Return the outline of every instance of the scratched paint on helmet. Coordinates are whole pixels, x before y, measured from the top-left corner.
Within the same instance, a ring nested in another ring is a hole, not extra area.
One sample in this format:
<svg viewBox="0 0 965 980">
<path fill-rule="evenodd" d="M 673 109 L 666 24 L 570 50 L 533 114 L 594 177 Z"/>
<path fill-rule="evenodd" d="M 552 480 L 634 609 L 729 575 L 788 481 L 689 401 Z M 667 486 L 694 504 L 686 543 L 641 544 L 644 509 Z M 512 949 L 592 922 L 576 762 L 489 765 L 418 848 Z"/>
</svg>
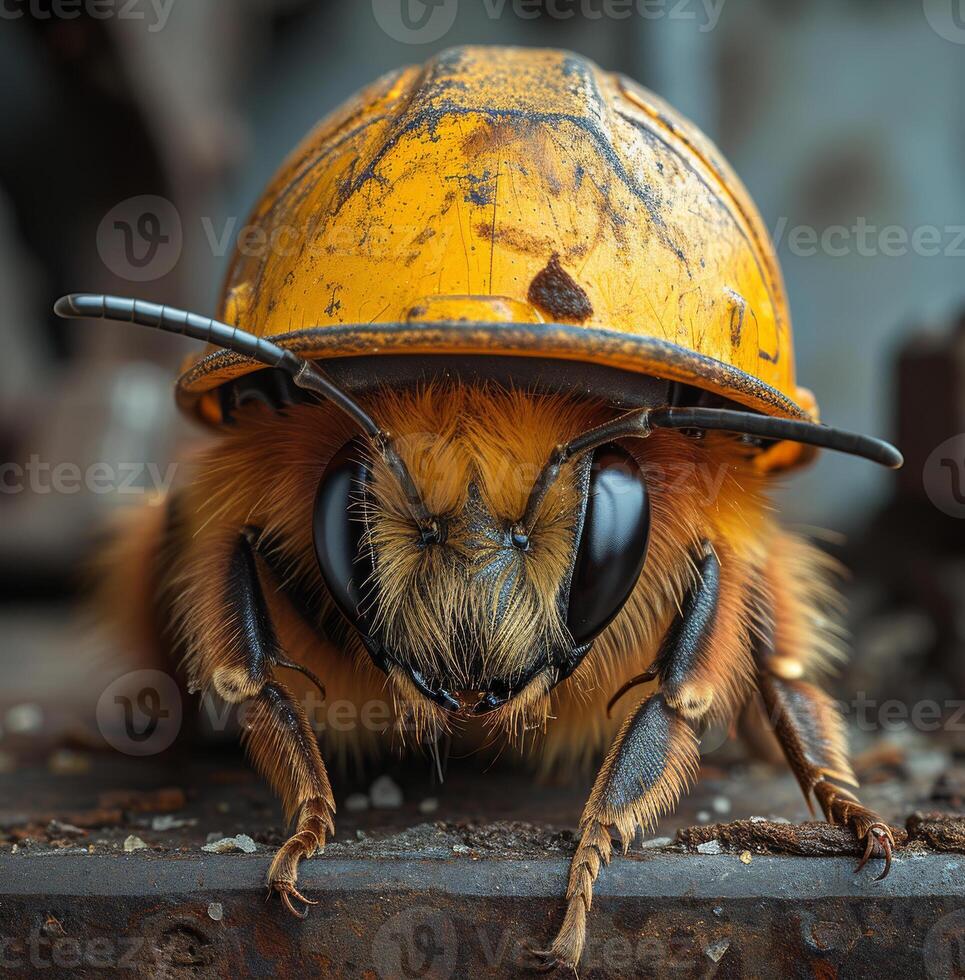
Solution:
<svg viewBox="0 0 965 980">
<path fill-rule="evenodd" d="M 285 163 L 252 213 L 260 247 L 237 251 L 225 282 L 221 317 L 261 336 L 290 339 L 303 355 L 359 354 L 369 341 L 381 352 L 505 351 L 584 359 L 690 381 L 777 414 L 800 414 L 813 408 L 795 382 L 789 319 L 781 277 L 765 228 L 745 189 L 709 141 L 652 93 L 571 53 L 517 48 L 455 48 L 427 62 L 383 77 L 319 125 Z M 197 394 L 252 368 L 230 354 L 201 359 L 181 380 L 182 392 Z M 530 326 L 524 345 L 515 331 L 472 331 L 474 323 L 500 321 L 500 314 L 478 316 L 481 301 Z M 572 286 L 567 304 L 538 303 L 548 268 Z M 426 329 L 426 311 L 438 310 L 442 302 L 449 322 L 464 323 L 467 329 L 444 336 Z M 722 380 L 698 359 L 708 358 L 747 376 L 747 384 Z M 597 342 L 598 331 L 653 343 L 648 347 Z M 586 330 L 559 333 L 555 324 Z M 403 325 L 372 334 L 378 325 Z"/>
</svg>

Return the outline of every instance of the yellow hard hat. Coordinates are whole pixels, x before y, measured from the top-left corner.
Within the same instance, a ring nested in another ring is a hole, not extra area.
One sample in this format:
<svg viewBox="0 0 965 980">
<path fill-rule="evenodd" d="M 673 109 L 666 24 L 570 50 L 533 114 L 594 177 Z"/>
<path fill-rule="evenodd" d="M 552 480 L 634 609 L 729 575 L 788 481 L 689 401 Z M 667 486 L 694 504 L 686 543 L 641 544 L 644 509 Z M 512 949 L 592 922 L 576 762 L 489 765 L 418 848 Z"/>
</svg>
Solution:
<svg viewBox="0 0 965 980">
<path fill-rule="evenodd" d="M 226 422 L 240 379 L 281 358 L 323 362 L 328 383 L 351 393 L 371 385 L 424 378 L 433 371 L 481 372 L 523 386 L 547 383 L 605 397 L 617 407 L 664 404 L 693 406 L 690 415 L 675 413 L 674 424 L 730 428 L 758 440 L 757 465 L 765 472 L 799 465 L 823 445 L 897 465 L 898 453 L 818 425 L 814 396 L 796 383 L 790 321 L 778 263 L 766 229 L 746 190 L 708 139 L 648 90 L 571 52 L 501 47 L 459 47 L 379 79 L 321 122 L 280 168 L 239 237 L 223 291 L 219 320 L 237 330 L 216 329 L 219 344 L 191 361 L 177 383 L 179 405 L 211 424 Z M 61 314 L 117 317 L 177 330 L 189 315 L 119 298 L 86 296 L 60 302 Z M 215 340 L 199 317 L 192 318 L 192 335 Z"/>
<path fill-rule="evenodd" d="M 323 121 L 286 161 L 255 208 L 227 274 L 220 318 L 308 357 L 329 359 L 362 354 L 496 353 L 595 363 L 690 383 L 769 414 L 810 419 L 816 412 L 811 394 L 796 385 L 790 323 L 780 271 L 766 230 L 746 191 L 713 144 L 651 92 L 570 52 L 519 48 L 462 47 L 381 78 Z M 198 358 L 178 381 L 180 402 L 216 420 L 216 404 L 198 405 L 202 396 L 256 365 L 223 350 Z"/>
</svg>

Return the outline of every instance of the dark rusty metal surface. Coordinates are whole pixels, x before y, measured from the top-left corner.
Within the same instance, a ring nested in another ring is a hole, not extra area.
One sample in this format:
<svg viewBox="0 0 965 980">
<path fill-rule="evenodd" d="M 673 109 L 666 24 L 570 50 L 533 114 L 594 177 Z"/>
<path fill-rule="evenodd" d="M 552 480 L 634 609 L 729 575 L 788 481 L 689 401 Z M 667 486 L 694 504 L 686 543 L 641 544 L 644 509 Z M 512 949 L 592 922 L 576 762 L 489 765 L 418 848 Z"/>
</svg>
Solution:
<svg viewBox="0 0 965 980">
<path fill-rule="evenodd" d="M 103 751 L 75 722 L 44 708 L 42 725 L 27 734 L 6 733 L 0 759 L 0 976 L 242 977 L 247 976 L 424 977 L 516 977 L 526 964 L 526 945 L 546 943 L 558 927 L 573 836 L 593 774 L 576 774 L 568 782 L 540 783 L 519 767 L 481 758 L 452 758 L 441 785 L 429 761 L 405 766 L 386 760 L 353 777 L 335 775 L 336 833 L 324 854 L 304 864 L 300 884 L 320 904 L 300 923 L 266 900 L 264 878 L 272 853 L 287 836 L 279 806 L 236 748 L 185 738 L 160 755 L 140 759 Z M 864 798 L 903 832 L 891 877 L 875 884 L 875 868 L 855 876 L 856 846 L 841 829 L 811 822 L 797 783 L 786 769 L 748 763 L 730 742 L 707 736 L 699 783 L 649 837 L 603 871 L 598 883 L 580 977 L 958 977 L 965 933 L 965 858 L 960 853 L 965 785 L 963 754 L 953 740 L 874 738 L 855 758 Z M 356 809 L 349 802 L 381 776 L 391 776 L 399 790 L 398 806 Z M 206 853 L 207 841 L 243 834 L 251 837 L 255 853 Z"/>
<path fill-rule="evenodd" d="M 6 968 L 18 963 L 17 975 L 41 974 L 60 963 L 63 970 L 110 961 L 133 976 L 278 976 L 437 977 L 518 975 L 527 963 L 526 945 L 545 941 L 557 922 L 567 863 L 565 854 L 534 859 L 497 857 L 476 851 L 452 852 L 454 836 L 430 827 L 420 850 L 412 850 L 412 839 L 395 846 L 404 857 L 344 848 L 306 864 L 301 881 L 320 903 L 302 923 L 263 903 L 267 854 L 166 858 L 144 853 L 120 857 L 64 853 L 0 858 L 4 894 L 0 908 Z M 756 857 L 747 865 L 736 855 L 691 855 L 660 851 L 616 862 L 600 880 L 592 916 L 593 928 L 580 976 L 767 977 L 959 976 L 957 956 L 965 922 L 965 891 L 961 859 L 940 854 L 898 859 L 893 876 L 878 885 L 854 873 L 852 860 Z"/>
<path fill-rule="evenodd" d="M 301 885 L 319 903 L 301 923 L 265 901 L 264 879 L 271 855 L 285 833 L 277 806 L 235 752 L 171 755 L 142 761 L 76 749 L 72 762 L 58 748 L 45 765 L 29 763 L 0 778 L 0 975 L 178 977 L 262 976 L 411 977 L 518 977 L 527 965 L 527 945 L 546 943 L 560 921 L 568 858 L 586 786 L 535 786 L 527 775 L 506 767 L 481 774 L 466 760 L 451 767 L 445 785 L 434 784 L 425 771 L 390 770 L 405 797 L 398 808 L 354 811 L 346 803 L 358 785 L 339 781 L 337 833 L 324 854 L 302 866 Z M 952 763 L 938 782 L 914 777 L 926 764 L 924 755 L 899 783 L 889 777 L 878 752 L 863 766 L 869 794 L 899 828 L 907 826 L 890 878 L 875 884 L 873 872 L 854 875 L 856 846 L 840 829 L 814 823 L 799 827 L 770 817 L 803 818 L 803 803 L 791 776 L 755 767 L 704 767 L 703 779 L 675 818 L 668 818 L 653 837 L 610 865 L 598 883 L 581 977 L 958 977 L 965 929 L 965 858 L 956 853 L 963 821 L 946 813 L 960 802 L 948 796 L 959 771 Z M 201 851 L 208 838 L 250 834 L 256 852 L 217 854 Z M 123 842 L 137 836 L 145 848 L 127 853 Z M 422 812 L 427 798 L 438 800 L 434 814 Z"/>
</svg>

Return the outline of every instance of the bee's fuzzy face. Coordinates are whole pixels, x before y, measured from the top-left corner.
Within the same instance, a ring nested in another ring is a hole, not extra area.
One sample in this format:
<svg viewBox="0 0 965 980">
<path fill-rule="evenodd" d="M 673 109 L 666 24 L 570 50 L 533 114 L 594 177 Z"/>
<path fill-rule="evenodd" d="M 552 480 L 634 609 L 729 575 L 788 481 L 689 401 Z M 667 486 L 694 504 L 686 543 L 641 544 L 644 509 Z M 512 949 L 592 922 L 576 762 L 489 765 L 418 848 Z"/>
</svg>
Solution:
<svg viewBox="0 0 965 980">
<path fill-rule="evenodd" d="M 711 434 L 699 442 L 668 431 L 625 443 L 645 478 L 651 508 L 647 562 L 621 612 L 597 637 L 572 677 L 554 689 L 555 674 L 538 669 L 553 657 L 573 649 L 560 596 L 572 571 L 575 538 L 586 491 L 577 467 L 568 463 L 542 503 L 525 552 L 509 544 L 506 530 L 521 516 L 536 477 L 555 446 L 613 416 L 613 410 L 598 402 L 561 396 L 538 396 L 494 387 L 436 386 L 420 391 L 382 391 L 366 407 L 393 436 L 430 511 L 445 518 L 445 542 L 423 545 L 396 479 L 375 457 L 368 488 L 347 508 L 366 520 L 363 543 L 374 559 L 366 610 L 374 637 L 392 657 L 386 668 L 397 719 L 406 718 L 406 732 L 435 732 L 452 727 L 459 712 L 438 706 L 413 681 L 414 670 L 428 688 L 445 688 L 470 708 L 481 692 L 512 688 L 513 698 L 483 717 L 492 730 L 512 733 L 545 727 L 545 759 L 580 758 L 605 744 L 616 722 L 606 720 L 605 702 L 623 680 L 649 667 L 661 636 L 696 573 L 690 555 L 704 537 L 729 542 L 728 562 L 735 575 L 758 559 L 767 519 L 762 479 L 734 438 Z M 188 541 L 169 586 L 188 651 L 231 642 L 231 627 L 218 619 L 224 585 L 211 569 L 223 566 L 239 526 L 258 525 L 277 553 L 278 563 L 316 606 L 316 620 L 343 652 L 322 655 L 324 640 L 283 633 L 283 641 L 323 675 L 330 697 L 375 698 L 386 679 L 373 665 L 359 631 L 344 623 L 320 574 L 313 537 L 314 499 L 335 455 L 356 435 L 340 414 L 325 406 L 301 405 L 279 415 L 255 405 L 240 415 L 234 429 L 202 458 L 181 510 L 189 516 Z M 743 643 L 745 612 L 736 606 L 725 613 L 734 620 L 733 643 Z M 193 652 L 187 661 L 192 674 L 203 675 L 208 667 Z M 719 697 L 723 705 L 732 678 L 721 677 Z"/>
<path fill-rule="evenodd" d="M 570 466 L 545 500 L 524 549 L 513 543 L 512 528 L 521 516 L 535 478 L 553 447 L 604 418 L 598 405 L 469 387 L 382 399 L 379 411 L 396 438 L 432 513 L 441 517 L 447 532 L 443 543 L 422 544 L 392 474 L 377 465 L 364 509 L 374 561 L 373 618 L 375 633 L 392 658 L 432 689 L 449 691 L 466 711 L 487 695 L 500 703 L 530 687 L 543 695 L 556 677 L 554 667 L 565 661 L 574 651 L 561 602 L 572 571 L 576 540 L 585 502 L 578 469 Z"/>
</svg>

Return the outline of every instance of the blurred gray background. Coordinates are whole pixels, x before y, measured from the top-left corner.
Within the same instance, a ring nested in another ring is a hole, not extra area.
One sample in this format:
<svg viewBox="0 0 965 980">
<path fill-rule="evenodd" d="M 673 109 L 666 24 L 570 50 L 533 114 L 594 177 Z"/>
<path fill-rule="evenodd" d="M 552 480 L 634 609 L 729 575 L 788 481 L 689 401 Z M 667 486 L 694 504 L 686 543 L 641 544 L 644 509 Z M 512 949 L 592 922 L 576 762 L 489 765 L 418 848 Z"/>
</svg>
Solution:
<svg viewBox="0 0 965 980">
<path fill-rule="evenodd" d="M 895 353 L 923 331 L 948 337 L 965 295 L 965 50 L 965 4 L 957 0 L 783 0 L 414 0 L 361 0 L 351 3 L 279 0 L 137 0 L 128 16 L 92 16 L 86 4 L 44 17 L 12 2 L 0 26 L 0 327 L 0 461 L 38 465 L 148 462 L 162 467 L 192 430 L 172 412 L 171 383 L 186 348 L 171 340 L 108 325 L 55 323 L 48 310 L 55 295 L 72 289 L 102 289 L 156 299 L 212 313 L 229 252 L 211 243 L 239 224 L 280 161 L 321 115 L 380 73 L 456 43 L 484 42 L 570 47 L 638 79 L 694 120 L 718 143 L 751 191 L 777 243 L 791 299 L 800 381 L 816 391 L 824 418 L 844 427 L 892 437 L 896 434 Z M 142 471 L 127 492 L 45 489 L 42 472 L 18 490 L 16 469 L 5 469 L 0 497 L 0 577 L 11 600 L 43 600 L 68 592 L 104 516 L 149 497 L 156 481 Z M 791 483 L 781 503 L 791 523 L 857 533 L 894 490 L 893 477 L 861 462 L 828 456 Z M 131 283 L 112 250 L 111 223 L 139 195 L 158 195 L 170 203 L 180 222 L 183 243 L 169 272 Z M 406 33 L 399 4 L 440 37 Z M 905 477 L 914 490 L 920 469 Z"/>
</svg>

